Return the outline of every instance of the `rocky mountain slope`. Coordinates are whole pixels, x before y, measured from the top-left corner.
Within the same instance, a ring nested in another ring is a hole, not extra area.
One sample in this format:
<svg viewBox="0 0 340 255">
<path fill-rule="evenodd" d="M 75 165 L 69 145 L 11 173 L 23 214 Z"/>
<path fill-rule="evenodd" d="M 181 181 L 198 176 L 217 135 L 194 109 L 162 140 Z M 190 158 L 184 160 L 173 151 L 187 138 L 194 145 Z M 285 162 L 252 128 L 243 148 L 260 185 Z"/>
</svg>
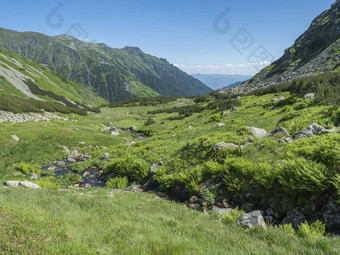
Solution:
<svg viewBox="0 0 340 255">
<path fill-rule="evenodd" d="M 17 32 L 0 28 L 0 46 L 23 56 L 40 64 L 46 65 L 53 70 L 58 72 L 75 81 L 94 89 L 95 92 L 109 101 L 115 101 L 135 97 L 156 96 L 160 95 L 165 96 L 189 96 L 209 93 L 212 90 L 199 81 L 183 72 L 164 59 L 160 59 L 142 52 L 139 48 L 131 47 L 126 47 L 122 49 L 113 49 L 102 43 L 96 44 L 78 40 L 68 35 L 63 35 L 52 37 L 37 33 L 31 32 Z"/>
<path fill-rule="evenodd" d="M 331 71 L 340 71 L 340 0 L 336 0 L 336 2 L 327 10 L 315 18 L 306 32 L 300 36 L 290 48 L 286 49 L 283 56 L 261 71 L 252 79 L 237 87 L 232 91 L 237 92 L 248 92 L 260 88 L 267 87 L 272 85 L 291 81 L 296 78 L 306 77 L 320 74 Z"/>
<path fill-rule="evenodd" d="M 21 98 L 40 100 L 40 101 L 55 102 L 71 107 L 77 107 L 81 108 L 88 107 L 99 106 L 105 103 L 105 100 L 86 87 L 70 80 L 59 74 L 45 67 L 17 55 L 16 54 L 0 48 L 0 95 L 5 96 L 13 96 Z"/>
</svg>

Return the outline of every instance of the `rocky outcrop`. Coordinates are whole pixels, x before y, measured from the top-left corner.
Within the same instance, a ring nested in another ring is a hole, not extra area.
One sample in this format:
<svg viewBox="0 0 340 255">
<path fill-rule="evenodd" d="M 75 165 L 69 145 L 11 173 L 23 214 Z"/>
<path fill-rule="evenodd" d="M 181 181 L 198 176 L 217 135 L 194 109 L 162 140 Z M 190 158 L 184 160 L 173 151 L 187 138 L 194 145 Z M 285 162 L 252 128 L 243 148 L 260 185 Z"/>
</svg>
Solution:
<svg viewBox="0 0 340 255">
<path fill-rule="evenodd" d="M 331 71 L 337 68 L 340 61 L 340 55 L 336 53 L 340 46 L 340 28 L 339 24 L 340 16 L 340 1 L 337 0 L 330 9 L 324 12 L 314 19 L 307 31 L 299 37 L 291 47 L 285 50 L 284 55 L 269 66 L 260 71 L 255 77 L 239 86 L 231 89 L 225 89 L 234 93 L 243 93 L 253 91 L 257 89 L 292 81 L 297 78 L 307 77 Z M 268 54 L 268 61 L 272 61 L 273 57 Z"/>
<path fill-rule="evenodd" d="M 19 123 L 31 121 L 36 122 L 43 121 L 58 120 L 62 120 L 66 121 L 70 119 L 66 117 L 62 117 L 57 114 L 48 112 L 40 113 L 14 113 L 0 110 L 0 123 L 3 122 L 8 122 Z"/>
<path fill-rule="evenodd" d="M 296 133 L 293 137 L 294 139 L 298 139 L 310 137 L 314 135 L 316 135 L 327 134 L 331 132 L 336 131 L 336 129 L 332 129 L 330 130 L 323 127 L 322 126 L 315 123 L 313 123 L 313 124 L 303 130 L 300 131 Z"/>
</svg>

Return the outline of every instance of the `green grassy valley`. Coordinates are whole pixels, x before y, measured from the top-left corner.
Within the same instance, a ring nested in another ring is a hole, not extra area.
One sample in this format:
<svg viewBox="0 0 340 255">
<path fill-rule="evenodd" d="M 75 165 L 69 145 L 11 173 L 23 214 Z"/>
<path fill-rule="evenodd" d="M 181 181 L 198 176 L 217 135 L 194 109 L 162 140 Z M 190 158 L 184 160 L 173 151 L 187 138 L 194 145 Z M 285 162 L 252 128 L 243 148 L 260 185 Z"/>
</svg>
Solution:
<svg viewBox="0 0 340 255">
<path fill-rule="evenodd" d="M 0 190 L 2 225 L 11 227 L 1 229 L 1 251 L 5 254 L 27 253 L 84 254 L 339 254 L 338 238 L 331 235 L 337 230 L 337 223 L 328 218 L 337 214 L 337 202 L 340 198 L 340 177 L 338 173 L 340 165 L 340 131 L 334 128 L 340 124 L 340 112 L 337 94 L 324 93 L 338 87 L 337 79 L 333 78 L 324 87 L 321 94 L 316 90 L 315 99 L 305 99 L 284 89 L 295 84 L 273 87 L 271 91 L 260 91 L 255 95 L 232 95 L 216 93 L 206 96 L 179 98 L 131 99 L 101 108 L 101 113 L 90 113 L 86 116 L 65 114 L 68 120 L 52 120 L 48 122 L 0 123 L 0 168 L 2 181 L 18 181 L 29 180 L 41 186 L 41 190 L 5 187 Z M 60 177 L 50 170 L 40 170 L 45 166 L 69 156 L 75 150 L 81 154 L 91 154 L 91 159 L 71 164 L 72 173 Z M 264 216 L 269 217 L 268 207 L 278 214 L 266 219 L 267 229 L 258 227 L 246 230 L 236 224 L 236 220 L 242 213 L 262 209 Z M 79 181 L 89 169 L 98 169 L 105 178 L 106 187 L 86 187 Z M 331 131 L 301 139 L 293 139 L 295 134 L 314 123 L 318 124 Z M 278 125 L 284 128 L 291 136 L 279 132 L 266 136 L 256 134 L 251 127 L 273 131 Z M 304 217 L 299 222 L 287 220 L 287 215 L 298 210 Z M 234 208 L 233 213 L 220 216 L 211 208 Z M 311 92 L 308 86 L 301 90 L 300 94 Z M 30 180 L 32 174 L 37 174 L 37 180 Z M 122 192 L 126 189 L 146 192 Z M 328 208 L 331 202 L 334 206 L 331 213 Z M 286 220 L 284 227 L 280 227 L 281 220 Z M 20 140 L 12 139 L 15 134 Z"/>
</svg>

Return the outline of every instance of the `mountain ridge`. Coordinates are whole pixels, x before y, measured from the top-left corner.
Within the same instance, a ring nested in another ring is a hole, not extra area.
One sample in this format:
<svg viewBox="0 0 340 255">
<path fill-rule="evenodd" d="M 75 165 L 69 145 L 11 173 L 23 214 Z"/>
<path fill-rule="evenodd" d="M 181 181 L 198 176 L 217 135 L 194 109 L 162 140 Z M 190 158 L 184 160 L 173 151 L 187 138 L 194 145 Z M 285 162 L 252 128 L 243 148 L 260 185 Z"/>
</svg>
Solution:
<svg viewBox="0 0 340 255">
<path fill-rule="evenodd" d="M 130 46 L 120 49 L 111 48 L 103 43 L 97 44 L 81 41 L 69 35 L 48 36 L 40 33 L 30 32 L 21 32 L 0 28 L 0 46 L 10 51 L 12 51 L 40 64 L 47 65 L 53 70 L 58 72 L 72 80 L 94 89 L 97 94 L 110 101 L 116 101 L 129 98 L 148 96 L 189 96 L 210 93 L 212 90 L 196 79 L 190 76 L 171 64 L 165 58 L 158 58 L 143 52 L 140 48 Z"/>
</svg>

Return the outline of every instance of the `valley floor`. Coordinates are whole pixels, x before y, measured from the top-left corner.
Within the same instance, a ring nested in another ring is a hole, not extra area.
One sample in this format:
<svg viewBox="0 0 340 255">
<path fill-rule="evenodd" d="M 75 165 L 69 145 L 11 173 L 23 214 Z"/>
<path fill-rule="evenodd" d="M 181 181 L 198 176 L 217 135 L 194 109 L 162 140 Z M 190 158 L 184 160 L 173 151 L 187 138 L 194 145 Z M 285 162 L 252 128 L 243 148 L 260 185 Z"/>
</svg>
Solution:
<svg viewBox="0 0 340 255">
<path fill-rule="evenodd" d="M 204 197 L 201 191 L 206 181 L 227 171 L 232 177 L 231 168 L 219 169 L 233 160 L 251 162 L 255 166 L 266 163 L 265 170 L 274 171 L 266 165 L 273 166 L 282 160 L 301 163 L 301 157 L 313 164 L 323 164 L 329 162 L 328 169 L 335 169 L 339 161 L 339 131 L 313 138 L 297 140 L 292 143 L 282 143 L 281 137 L 252 138 L 252 144 L 246 145 L 250 136 L 246 127 L 256 127 L 271 131 L 280 123 L 292 135 L 315 122 L 331 130 L 336 122 L 336 111 L 330 106 L 312 104 L 310 100 L 291 98 L 288 92 L 279 94 L 289 100 L 281 104 L 270 101 L 278 96 L 271 94 L 259 97 L 251 96 L 240 98 L 241 105 L 234 111 L 228 111 L 222 117 L 219 109 L 202 111 L 183 118 L 177 118 L 176 113 L 148 113 L 148 111 L 162 110 L 189 104 L 194 104 L 192 100 L 182 99 L 162 105 L 109 108 L 102 108 L 100 113 L 91 113 L 87 116 L 67 115 L 67 120 L 15 123 L 0 123 L 0 176 L 1 181 L 16 180 L 30 180 L 30 174 L 17 167 L 21 161 L 36 169 L 36 173 L 41 174 L 40 170 L 43 165 L 66 157 L 65 148 L 91 154 L 93 159 L 99 159 L 105 152 L 110 155 L 104 170 L 109 174 L 113 166 L 129 162 L 148 166 L 162 159 L 164 165 L 155 176 L 162 191 L 177 195 L 182 194 L 186 200 L 193 195 Z M 266 230 L 259 228 L 244 230 L 233 222 L 223 224 L 216 220 L 216 215 L 189 210 L 185 205 L 161 199 L 157 195 L 138 192 L 110 192 L 112 188 L 91 188 L 67 191 L 58 191 L 63 186 L 52 178 L 45 179 L 40 177 L 36 182 L 44 189 L 36 190 L 4 187 L 0 189 L 0 254 L 222 254 L 340 254 L 340 243 L 338 237 L 303 237 L 269 226 Z M 267 177 L 280 175 L 276 172 L 263 173 L 261 187 L 283 211 L 302 203 L 308 204 L 311 194 L 328 202 L 330 191 L 337 200 L 336 187 L 325 181 L 319 186 L 321 190 L 307 192 L 295 189 L 302 194 L 297 198 L 285 188 L 275 191 L 289 198 L 282 204 L 280 198 L 271 193 L 274 189 L 288 184 Z M 229 196 L 234 203 L 233 194 L 241 197 L 240 207 L 250 202 L 242 201 L 243 190 L 236 191 L 223 178 L 223 194 L 209 190 L 216 200 L 222 195 Z M 219 142 L 233 143 L 245 146 L 240 152 L 229 151 L 225 154 L 214 153 L 210 147 Z M 148 172 L 127 173 L 130 182 L 141 185 L 150 177 Z M 321 144 L 325 146 L 323 158 L 328 161 L 316 160 L 304 146 L 316 149 Z M 246 174 L 240 177 L 240 182 L 234 184 L 244 188 L 242 180 L 257 187 L 256 178 L 249 181 Z M 120 130 L 117 136 L 101 130 L 113 126 Z M 136 126 L 140 133 L 129 132 L 130 126 Z M 327 169 L 323 166 L 315 165 L 316 169 Z M 288 183 L 294 188 L 300 184 Z M 263 206 L 268 204 L 265 196 Z"/>
</svg>

